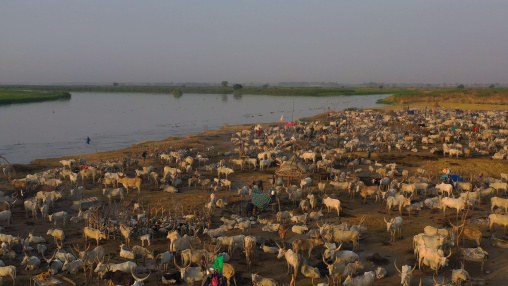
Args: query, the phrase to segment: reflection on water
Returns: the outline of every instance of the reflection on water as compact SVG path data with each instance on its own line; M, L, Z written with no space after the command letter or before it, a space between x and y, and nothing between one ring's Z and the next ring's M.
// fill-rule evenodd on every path
M6 158L12 163L27 163L38 158L59 157L83 153L94 153L96 147L98 151L107 151L127 147L132 144L147 140L160 140L169 136L184 136L191 133L198 133L208 129L217 129L226 124L245 124L257 122L279 122L282 115L286 121L291 120L293 114L295 118L307 117L331 110L342 110L349 107L363 108L380 106L374 102L388 95L311 97L303 96L231 95L203 94L185 94L181 96L162 94L118 93L73 93L70 101L57 101L0 106L0 155ZM89 146L85 140L87 135L92 140Z

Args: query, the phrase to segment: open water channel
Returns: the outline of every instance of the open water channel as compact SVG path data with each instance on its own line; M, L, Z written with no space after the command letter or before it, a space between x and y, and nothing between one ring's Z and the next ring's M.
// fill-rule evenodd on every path
M311 116L330 110L341 110L351 107L366 108L380 105L375 102L390 95L336 96L317 97L301 96L248 95L187 94L177 98L167 94L74 92L70 100L6 105L0 107L0 155L6 158L11 163L26 164L37 158L49 158L105 151L128 147L133 144L148 140L160 140L170 136L183 136L193 133L199 133L209 129L217 129L224 125L245 124L260 122L279 122L282 115L284 121ZM88 136L91 140L90 144L85 144Z

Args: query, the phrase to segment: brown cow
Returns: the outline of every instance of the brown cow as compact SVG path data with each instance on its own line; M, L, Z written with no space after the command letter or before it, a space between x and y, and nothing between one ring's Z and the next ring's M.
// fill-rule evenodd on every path
M29 179L25 178L23 179L14 179L11 181L11 185L15 187L13 188L20 189L27 189L29 187L30 181Z
M138 190L138 194L140 194L140 191L142 180L140 177L131 178L127 177L123 176L125 177L121 177L118 179L118 183L121 183L126 189L126 190L128 194L129 187L137 188Z

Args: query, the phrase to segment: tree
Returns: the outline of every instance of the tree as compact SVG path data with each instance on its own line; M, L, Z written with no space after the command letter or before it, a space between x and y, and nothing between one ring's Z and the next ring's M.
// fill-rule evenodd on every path
M233 86L233 90L239 90L243 88L244 87L240 84L234 84Z
M113 85L114 86L119 86L119 83L118 82L114 82Z
M172 95L175 96L179 97L180 96L183 94L182 90L178 89L173 89L172 91Z
M222 80L221 85L223 88L227 88L228 86L228 81L223 81Z
M494 86L496 85L492 84L488 87L492 89L496 87Z
M265 89L269 87L269 84L267 83L262 86L264 89Z
M464 89L465 86L463 85L465 84L461 84L456 87L459 89Z

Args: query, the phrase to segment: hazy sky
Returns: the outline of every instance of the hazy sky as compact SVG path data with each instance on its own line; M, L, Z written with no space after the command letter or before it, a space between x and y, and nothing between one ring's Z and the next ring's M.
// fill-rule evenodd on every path
M202 82L219 83L224 80L234 83L276 83L282 81L329 81L343 83L379 82L394 83L508 83L508 1L440 0L410 1L406 0L302 1L298 0L278 1L192 1L188 0L140 1L125 0L119 1L73 1L65 0L23 1L11 0L0 3L0 84L28 83L32 84L80 82L85 83L138 82Z

